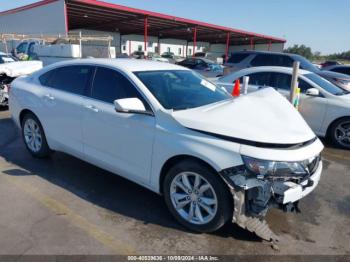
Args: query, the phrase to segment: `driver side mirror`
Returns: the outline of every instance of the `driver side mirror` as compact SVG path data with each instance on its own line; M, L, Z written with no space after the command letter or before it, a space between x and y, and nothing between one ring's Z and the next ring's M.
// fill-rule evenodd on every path
M312 96L316 97L320 95L318 94L320 94L318 89L314 88L309 88L311 89L307 89L305 94L308 96Z
M123 99L118 99L114 101L115 110L120 113L133 113L144 114L153 115L153 114L146 110L146 109L142 101L138 98L125 98Z

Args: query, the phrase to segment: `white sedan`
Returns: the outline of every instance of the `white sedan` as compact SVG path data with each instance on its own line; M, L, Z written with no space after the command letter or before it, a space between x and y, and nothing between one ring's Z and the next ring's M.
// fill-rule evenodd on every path
M335 145L346 149L350 149L350 96L349 92L338 87L316 74L305 70L299 70L300 75L298 80L301 93L299 111L309 125L318 136L323 137L329 137ZM242 81L243 76L249 76L249 86L248 91L254 91L264 87L272 87L289 99L292 74L292 68L278 67L257 67L244 69L220 78L216 81L218 85L225 87L228 91L232 91L234 80L239 79Z
M172 64L149 61L133 60L83 59L52 64L28 77L19 78L14 81L10 93L10 111L15 122L21 128L23 139L28 150L34 157L46 157L53 150L68 153L131 180L164 196L167 206L176 219L189 229L204 232L217 230L231 219L240 226L255 232L266 240L274 239L274 235L262 219L271 206L293 211L295 203L315 189L321 176L322 162L319 156L324 147L302 118L284 98L273 89L265 89L240 98L233 99L230 94L188 69ZM250 110L254 105L258 112Z

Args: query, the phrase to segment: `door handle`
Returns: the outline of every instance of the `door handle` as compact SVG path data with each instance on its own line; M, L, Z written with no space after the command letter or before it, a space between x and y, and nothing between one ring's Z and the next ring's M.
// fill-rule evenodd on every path
M52 101L56 99L50 94L46 94L44 97L47 99Z
M99 112L98 108L94 107L96 106L91 105L87 105L84 107L92 111L97 113L98 112Z

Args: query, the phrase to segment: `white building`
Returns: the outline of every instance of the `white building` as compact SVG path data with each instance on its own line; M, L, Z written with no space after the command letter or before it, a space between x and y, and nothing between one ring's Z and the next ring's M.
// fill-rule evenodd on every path
M37 36L42 35L65 35L81 31L83 35L109 35L113 37L112 44L115 48L117 53L131 54L136 51L143 51L157 53L171 52L178 56L190 56L197 52L210 52L219 57L238 51L254 49L259 50L282 51L286 41L283 39L196 21L133 8L92 0L44 0L39 2L0 13L0 33L13 33Z

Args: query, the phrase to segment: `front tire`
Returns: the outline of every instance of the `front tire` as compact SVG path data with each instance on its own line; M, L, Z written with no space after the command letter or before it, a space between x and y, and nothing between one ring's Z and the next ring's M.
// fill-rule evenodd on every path
M180 224L193 231L202 232L212 232L217 230L223 226L232 216L232 197L227 187L217 173L213 171L205 165L199 162L191 160L185 160L172 167L166 175L163 185L163 189L165 201L168 208L172 214Z
M47 143L46 137L43 129L41 124L39 120L35 115L31 113L27 113L23 118L21 125L22 125L22 137L27 149L34 157L41 158L48 157L51 151Z
M350 149L350 117L346 117L338 120L334 123L333 123L331 128L330 131L330 137L333 144L338 147L345 149Z

